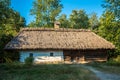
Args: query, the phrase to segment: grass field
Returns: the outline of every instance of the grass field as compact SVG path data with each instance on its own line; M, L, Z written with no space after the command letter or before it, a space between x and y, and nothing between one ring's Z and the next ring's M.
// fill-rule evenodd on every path
M109 62L105 63L91 63L86 65L91 66L98 69L98 70L102 70L101 71L110 73L119 74L120 76L120 63L114 63Z
M41 65L25 66L23 64L17 65L9 65L1 64L0 67L0 80L99 80L95 75L95 74L88 70L83 68L84 67L78 66L80 67L76 66L78 67L72 65L64 64L51 64Z

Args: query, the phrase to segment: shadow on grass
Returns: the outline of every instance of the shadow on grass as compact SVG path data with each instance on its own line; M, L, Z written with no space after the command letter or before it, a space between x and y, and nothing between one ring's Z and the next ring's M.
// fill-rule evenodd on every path
M13 64L9 66L10 65L2 64L0 66L0 80L99 80L95 75L95 74L88 70L82 67L74 64L75 65L69 64L47 64L35 65L27 66L23 64L20 63L18 64L19 63L15 64L13 66Z

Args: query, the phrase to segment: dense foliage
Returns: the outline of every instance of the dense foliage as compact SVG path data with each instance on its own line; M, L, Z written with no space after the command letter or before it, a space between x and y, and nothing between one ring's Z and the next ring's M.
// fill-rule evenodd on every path
M25 65L30 66L33 64L34 58L32 57L27 57L25 60Z
M10 0L0 0L0 62L2 62L6 60L8 60L8 58L12 58L14 61L14 55L13 57L14 53L12 51L12 54L8 54L8 51L7 54L5 51L4 53L4 48L7 43L17 34L18 31L19 33L20 28L25 26L25 19L22 17L20 15L17 11L13 10L10 6ZM18 56L17 57L18 59Z
M56 19L55 19L61 11L62 7L62 4L60 4L61 0L35 0L33 4L33 8L31 10L31 14L34 15L35 15L35 19L36 19L34 23L34 26L41 27L45 26L48 27L49 25L49 27L54 25L53 24Z
M116 47L115 55L120 54L120 8L119 10L120 4L120 0L104 0L105 2L103 5L104 8L106 9L102 15L100 19L100 23L99 30L98 31L100 35L109 41L113 43Z
M89 24L89 18L85 11L86 10L73 10L68 19L67 16L64 14L60 15L57 20L61 23L61 27L64 28L72 28L79 29L83 28L86 29L90 27Z
M104 0L104 4L101 5L106 9L106 11L112 12L114 15L116 19L120 21L120 0Z
M65 14L60 15L58 18L59 23L60 21L61 26L59 27L64 28L70 28L70 22L67 18L67 15Z
M87 29L89 26L89 21L88 16L84 10L80 10L76 11L78 10L73 10L70 16L70 19L71 27L73 27L77 29L83 28Z
M99 22L96 12L95 14L94 12L90 14L89 19L89 25L91 30L97 30L99 26Z

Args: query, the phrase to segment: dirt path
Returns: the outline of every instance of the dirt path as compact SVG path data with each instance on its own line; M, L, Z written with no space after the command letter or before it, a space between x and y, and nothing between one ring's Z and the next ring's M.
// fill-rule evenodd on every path
M113 74L102 72L90 66L83 66L86 68L90 70L96 74L96 76L102 80L120 80L120 75Z

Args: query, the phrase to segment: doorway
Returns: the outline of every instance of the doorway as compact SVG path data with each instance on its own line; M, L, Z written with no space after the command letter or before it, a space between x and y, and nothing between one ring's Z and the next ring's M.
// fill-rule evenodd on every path
M78 51L72 51L70 52L71 62L77 62L78 55L77 57L77 55Z

